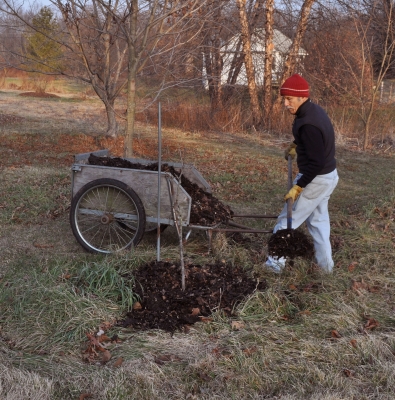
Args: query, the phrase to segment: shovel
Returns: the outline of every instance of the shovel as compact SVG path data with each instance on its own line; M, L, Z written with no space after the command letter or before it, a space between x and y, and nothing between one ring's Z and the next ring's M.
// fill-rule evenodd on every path
M291 198L287 200L287 229L292 229L292 213L293 199ZM292 159L291 155L288 155L288 192L292 187L292 181L293 183L292 174Z

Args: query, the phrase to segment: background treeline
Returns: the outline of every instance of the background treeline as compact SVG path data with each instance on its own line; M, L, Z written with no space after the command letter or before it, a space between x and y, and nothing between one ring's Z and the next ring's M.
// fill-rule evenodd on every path
M51 6L42 7L38 4L28 9L14 0L3 0L0 4L0 84L4 87L12 73L27 74L36 91L48 90L51 80L60 76L80 81L104 103L108 119L107 135L126 134L126 155L132 154L135 119L157 123L157 101L162 100L162 124L190 130L248 131L254 134L268 133L278 135L289 132L289 117L284 114L277 89L287 77L296 72L300 73L311 83L311 98L325 107L334 122L339 140L353 140L364 150L376 142L394 141L395 61L395 2L391 0L331 0L318 2L314 0L174 0L154 1L123 0L107 1L51 0ZM275 38L276 30L290 39L281 52ZM240 85L241 73L246 81Z

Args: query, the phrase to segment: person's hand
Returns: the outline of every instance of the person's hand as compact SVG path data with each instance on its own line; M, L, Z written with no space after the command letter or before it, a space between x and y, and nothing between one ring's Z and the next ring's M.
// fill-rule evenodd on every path
M300 194L303 190L304 189L297 185L294 185L285 196L284 198L285 202L287 199L292 199L294 203L296 201Z
M293 160L296 156L296 149L297 145L296 144L292 142L287 148L284 152L284 156L287 161L288 159L289 154Z

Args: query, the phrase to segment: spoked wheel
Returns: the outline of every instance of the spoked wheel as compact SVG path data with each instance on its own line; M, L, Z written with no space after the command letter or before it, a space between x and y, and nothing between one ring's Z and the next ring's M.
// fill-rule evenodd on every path
M127 185L120 181L112 179L98 179L87 184L80 189L71 201L70 221L73 233L79 243L87 250L94 253L112 253L135 246L139 243L144 234L146 217L144 207L138 195Z

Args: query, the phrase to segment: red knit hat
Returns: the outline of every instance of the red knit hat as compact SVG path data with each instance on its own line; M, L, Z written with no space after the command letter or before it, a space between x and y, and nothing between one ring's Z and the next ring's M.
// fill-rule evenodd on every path
M283 84L280 89L280 95L283 96L306 97L309 97L309 86L307 81L298 74L295 74L285 80Z

